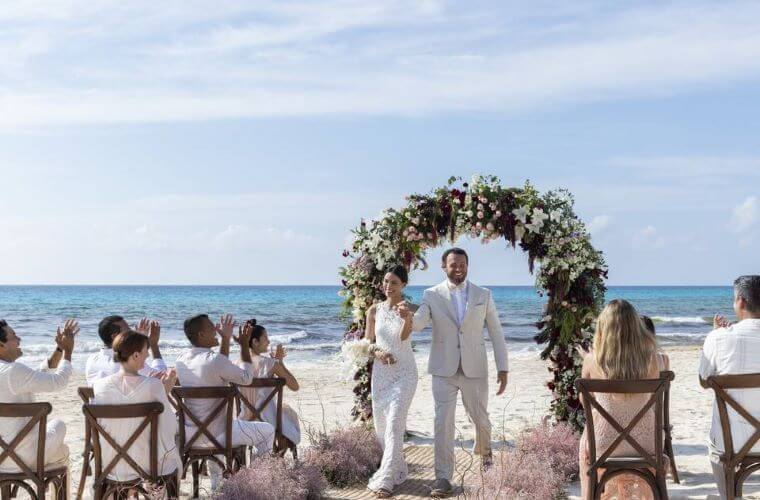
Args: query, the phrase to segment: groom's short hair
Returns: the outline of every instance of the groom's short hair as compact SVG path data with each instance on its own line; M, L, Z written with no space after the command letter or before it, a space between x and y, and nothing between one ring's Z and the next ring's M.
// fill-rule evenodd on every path
M469 261L468 255L466 251L458 247L453 247L448 249L443 253L442 258L442 263L446 264L447 257L451 254L464 256L468 265Z
M198 336L202 329L206 320L210 320L208 314L199 314L188 318L184 321L183 328L187 338L194 347L198 340Z
M744 275L746 276L741 276L734 281L734 289L738 297L742 298L746 304L746 309L754 314L760 313L760 275Z

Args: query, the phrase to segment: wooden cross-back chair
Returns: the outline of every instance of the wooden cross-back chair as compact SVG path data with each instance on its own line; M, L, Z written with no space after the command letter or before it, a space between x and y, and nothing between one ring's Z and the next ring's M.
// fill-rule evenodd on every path
M232 446L232 429L234 402L237 391L233 386L216 386L214 387L176 387L171 391L178 406L180 451L183 467L183 479L186 474L188 466L192 466L193 488L193 496L198 498L199 490L199 478L202 467L209 461L213 461L223 469L224 475L228 476L245 465L247 445ZM195 399L210 399L218 401L206 417L202 418L194 414L188 406L186 401ZM224 443L220 442L218 437L207 428L221 415L224 415L225 426ZM186 428L187 425L193 425L195 430L188 440ZM224 463L218 459L217 454L225 457ZM203 442L204 437L209 444Z
M88 420L85 416L85 426L84 447L82 455L82 469L80 473L80 479L77 488L77 500L81 499L83 495L87 476L91 475L91 462L93 458L93 451L91 435L91 428ZM92 387L83 386L78 388L77 393L84 404L89 404L94 397L94 391Z
M283 455L290 448L294 458L297 458L297 449L295 444L286 439L282 432L283 406L283 394L286 381L282 378L274 377L272 378L254 378L251 384L244 386L233 384L237 389L235 397L238 417L246 409L250 412L254 420L263 421L261 414L267 406L276 398L276 411L275 434L273 446L273 452ZM263 389L270 388L272 389L265 399L257 406L254 401L250 401L240 388L252 388L258 391Z
M670 421L670 389L669 385L665 392L664 398L663 413L664 448L664 452L668 456L670 464L670 472L674 482L680 485L680 480L678 474L675 460L675 456L672 444L672 431L673 427Z
M156 402L147 403L116 405L103 405L87 404L83 405L83 412L91 430L91 440L95 465L93 477L93 499L98 500L105 499L112 495L117 499L125 499L136 493L141 494L146 498L151 498L155 493L145 488L146 481L154 486L163 484L169 498L177 498L179 489L176 470L173 474L163 475L159 474L158 445L158 419L164 409L163 404ZM138 426L127 438L123 445L119 444L113 435L103 428L101 421L105 419L127 419L142 418ZM139 464L129 453L130 449L147 428L149 444L149 456L148 471L144 468L146 464ZM120 481L109 478L109 475L120 462L128 464L138 477L127 481ZM103 441L107 442L114 451L115 455L104 467L103 458Z
M68 465L55 467L45 464L45 453L47 418L52 410L52 406L44 401L36 403L0 403L0 418L30 419L8 443L0 437L0 466L6 464L13 464L20 470L16 472L0 472L0 494L3 500L9 499L17 494L19 489L25 490L33 500L45 500L47 490L50 485L54 486L56 500L65 500L68 496ZM38 431L37 442L36 462L34 466L27 465L16 452L16 448L27 436L31 436L36 426Z
M714 391L720 420L724 446L724 451L720 456L720 461L723 467L726 489L726 499L731 500L742 495L743 483L750 474L760 468L760 453L752 453L752 449L760 439L760 420L751 414L727 392L728 390L751 389L760 389L760 374L741 374L739 375L721 375L708 377L704 384ZM753 433L744 445L736 452L734 445L728 411L729 407L754 428Z
M655 499L667 499L665 460L663 446L664 419L663 415L665 394L675 375L670 371L662 371L658 379L631 380L577 379L575 385L583 399L587 427L588 453L591 463L587 472L590 475L588 497L593 500L600 498L606 483L620 474L633 474L643 479L650 487ZM623 426L595 398L595 393L634 394L649 394L649 398L627 425ZM654 454L650 452L630 434L649 411L654 411L655 420L654 435ZM595 431L595 412L619 434L601 455L597 455ZM625 440L637 453L632 456L612 456L617 447Z

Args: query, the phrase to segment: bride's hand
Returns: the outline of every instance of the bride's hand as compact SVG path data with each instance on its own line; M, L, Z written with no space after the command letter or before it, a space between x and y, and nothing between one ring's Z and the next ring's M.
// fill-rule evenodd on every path
M397 361L396 360L392 353L391 353L387 351L381 351L375 355L376 359L378 359L381 363L389 365L393 364Z

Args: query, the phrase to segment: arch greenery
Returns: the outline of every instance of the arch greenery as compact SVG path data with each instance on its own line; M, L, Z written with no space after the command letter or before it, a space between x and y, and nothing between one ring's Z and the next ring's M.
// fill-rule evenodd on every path
M367 310L373 303L384 299L380 286L386 270L399 262L411 270L425 266L424 256L427 250L447 243L452 244L462 236L480 239L484 244L501 239L527 253L529 269L533 274L537 263L536 280L537 293L547 297L542 316L537 319L538 333L534 339L543 346L540 356L547 361L552 375L547 385L554 395L550 410L558 421L569 421L580 429L583 425L583 412L573 383L580 374L581 360L576 351L577 346L587 347L592 338L592 322L603 303L607 269L602 253L592 246L589 233L574 211L572 196L565 188L540 194L528 181L521 188L503 187L497 177L475 175L468 183L457 177L451 177L446 185L426 195L408 195L406 206L398 209L385 209L377 220L364 221L355 229L352 248L342 254L351 261L339 271L343 284L344 311L349 320L345 340L359 339L363 335ZM371 419L371 363L356 373L354 417L364 420ZM512 383L520 383L512 377Z

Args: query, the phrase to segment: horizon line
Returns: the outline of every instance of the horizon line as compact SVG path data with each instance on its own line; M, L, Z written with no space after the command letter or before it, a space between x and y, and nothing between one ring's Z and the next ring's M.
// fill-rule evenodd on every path
M6 284L0 283L0 287L107 287L209 287L263 287L327 287L344 288L339 284L171 284L126 284L114 283L110 284L106 283L70 283L56 284L34 283L30 284L26 283L12 283ZM709 284L607 284L606 287L732 287L732 284L721 285ZM481 284L477 286L490 287L524 287L537 288L534 284ZM424 287L435 286L441 282L426 284L412 284L407 286L416 287Z

